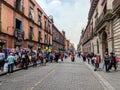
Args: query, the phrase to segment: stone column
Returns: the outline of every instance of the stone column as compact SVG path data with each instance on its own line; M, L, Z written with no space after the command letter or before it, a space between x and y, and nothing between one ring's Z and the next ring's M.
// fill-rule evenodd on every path
M108 38L108 47L109 53L114 51L113 40L113 32L112 25L112 21L110 21L107 26Z

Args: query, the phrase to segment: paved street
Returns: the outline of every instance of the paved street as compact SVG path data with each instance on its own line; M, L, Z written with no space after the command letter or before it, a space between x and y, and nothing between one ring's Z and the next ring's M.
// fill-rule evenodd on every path
M81 61L79 60L81 59L76 58L76 62L71 63L70 58L68 59L62 63L63 62L57 63L48 63L47 66L39 66L35 68L32 68L32 67L27 70L22 70L14 73L10 75L1 76L0 79L0 90L104 90L102 83L101 85L99 79L97 79L93 72L88 68L86 64Z

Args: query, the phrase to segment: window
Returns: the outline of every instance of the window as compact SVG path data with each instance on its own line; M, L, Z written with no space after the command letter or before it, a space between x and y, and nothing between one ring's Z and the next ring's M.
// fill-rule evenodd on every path
M50 36L49 39L49 46L51 44L50 41Z
M30 26L29 33L29 39L32 40L33 38L33 27Z
M21 32L22 30L22 21L21 21L17 19L16 20L16 29L20 30Z
M39 10L38 12L38 25L41 26L41 20L42 14Z
M40 42L42 38L41 37L41 33L42 32L38 31L38 42Z
M23 7L23 0L16 0L15 5L16 10L23 12L24 8Z
M31 7L30 6L29 13L29 18L33 20L34 20L34 9Z
M45 35L45 39L44 42L47 43L47 35Z
M48 24L48 31L50 34L50 24Z
M47 29L47 22L45 20L45 29Z

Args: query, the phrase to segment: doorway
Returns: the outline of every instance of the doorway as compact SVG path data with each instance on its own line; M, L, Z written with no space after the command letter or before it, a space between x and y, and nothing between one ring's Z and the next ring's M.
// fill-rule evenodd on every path
M108 49L108 37L106 32L104 31L103 30L102 37L102 43L103 49L102 47L103 51L103 55L105 52L109 52Z

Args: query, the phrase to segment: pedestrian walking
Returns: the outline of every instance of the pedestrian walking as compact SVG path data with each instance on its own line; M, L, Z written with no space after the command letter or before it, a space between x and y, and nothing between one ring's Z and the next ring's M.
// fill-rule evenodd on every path
M15 56L14 58L13 53L10 53L10 54L7 59L8 61L8 73L13 73L14 66Z
M22 68L24 69L28 69L28 60L29 62L28 58L29 60L27 53L25 49L23 49L22 54L22 65L23 63Z
M31 53L33 65L33 67L36 67L37 65L37 55L33 50Z
M110 63L110 59L108 53L109 52L105 52L104 61L106 72L110 71L108 69Z
M49 57L50 62L52 63L53 61L53 54L54 53L50 52Z
M39 54L40 65L43 65L43 53L41 51Z
M75 60L75 55L73 51L71 54L71 61L74 62Z
M89 53L87 55L88 64L90 64L90 61L91 57Z
M58 60L60 56L59 52L55 52L55 60L58 64Z
M91 63L94 67L95 64L95 56L92 56Z
M83 52L83 60L85 63L86 59L86 54L87 53Z
M115 72L117 70L116 63L116 59L113 52L111 52L110 55L110 64L108 68L108 72L112 67L113 65L114 67Z
M99 67L99 59L98 55L95 55L95 67L94 72L95 70L96 72Z

